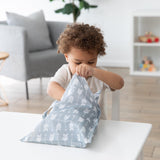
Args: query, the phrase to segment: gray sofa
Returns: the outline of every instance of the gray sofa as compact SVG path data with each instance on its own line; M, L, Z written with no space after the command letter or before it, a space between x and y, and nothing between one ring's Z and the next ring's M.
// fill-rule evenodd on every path
M61 54L57 54L57 52L56 41L60 34L64 29L66 27L67 23L61 22L50 22L52 21L48 22L47 23L51 40L53 47L49 49L45 50L41 50L33 52L29 52L27 41L27 34L25 29L21 27L15 26L10 26L5 22L0 22L0 51L8 52L10 56L9 57L4 64L3 68L0 74L3 75L19 80L24 81L26 86L26 96L28 100L29 98L28 89L28 85L27 81L30 79L35 78L50 77L54 75L54 74L57 70L62 64L66 63L64 56Z

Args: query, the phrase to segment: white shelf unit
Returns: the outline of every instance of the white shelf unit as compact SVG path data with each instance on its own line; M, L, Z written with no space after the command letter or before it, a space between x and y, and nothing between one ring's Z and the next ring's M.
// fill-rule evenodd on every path
M146 31L147 32L152 32L152 33L160 38L160 10L141 10L133 12L132 21L132 29L133 33L132 38L132 55L131 60L132 58L130 69L130 73L131 75L144 76L160 76L160 42L156 43L145 43L139 42L138 37L144 35ZM157 70L155 72L141 71L140 71L139 67L144 57L145 56L151 57L155 66Z

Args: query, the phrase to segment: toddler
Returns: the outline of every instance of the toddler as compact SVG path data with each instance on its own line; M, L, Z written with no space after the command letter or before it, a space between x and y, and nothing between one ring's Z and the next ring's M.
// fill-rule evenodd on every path
M66 88L68 85L72 77L75 73L83 77L85 77L92 92L94 93L100 90L104 90L107 86L108 87L113 90L120 89L123 87L124 83L122 77L114 73L105 70L98 67L96 67L97 61L98 56L101 56L106 54L105 52L105 48L106 44L105 44L103 36L100 29L88 24L82 24L84 23L80 24L74 24L68 25L57 41L58 49L58 53L63 53L68 64L64 64L55 74L50 80L48 84L48 88L47 91L48 95L57 100L60 100L64 93ZM101 117L102 119L106 119L106 118L103 112L103 109L101 107Z

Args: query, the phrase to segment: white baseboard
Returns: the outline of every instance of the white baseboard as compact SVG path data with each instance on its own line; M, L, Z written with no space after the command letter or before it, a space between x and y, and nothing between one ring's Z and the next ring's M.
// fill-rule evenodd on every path
M131 64L127 61L110 61L102 60L98 60L97 65L98 66L112 67L129 67L130 65Z

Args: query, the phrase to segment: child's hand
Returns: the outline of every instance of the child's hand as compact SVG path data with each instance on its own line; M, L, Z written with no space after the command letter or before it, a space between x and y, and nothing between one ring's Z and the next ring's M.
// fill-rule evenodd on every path
M95 68L91 66L86 64L81 64L77 66L76 69L76 73L81 76L87 78L91 76L93 76L94 69Z

